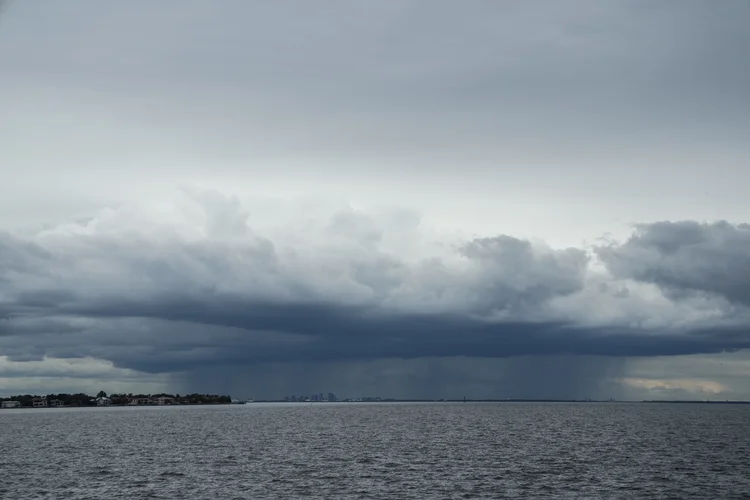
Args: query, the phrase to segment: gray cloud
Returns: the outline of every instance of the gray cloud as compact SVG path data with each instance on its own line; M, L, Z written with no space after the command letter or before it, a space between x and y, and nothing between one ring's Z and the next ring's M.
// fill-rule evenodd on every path
M701 292L717 295L737 304L750 305L750 224L733 224L723 221L712 223L701 223L693 221L677 222L660 222L638 226L636 233L623 244L599 248L599 256L615 276L653 283L673 295Z
M746 226L661 223L641 226L629 241L597 250L614 277L597 276L585 251L572 248L559 250L508 236L475 239L445 248L439 255L410 259L387 250L391 227L362 212L338 212L320 226L327 230L303 246L288 247L283 236L272 240L253 229L243 206L216 194L190 195L203 214L200 229L190 237L154 229L128 212L105 211L93 220L61 226L28 237L6 234L0 240L1 313L0 352L13 360L90 357L112 361L116 366L152 373L221 373L228 367L317 365L324 375L331 367L360 362L453 358L495 359L584 356L615 358L713 353L750 348L744 309L719 309L690 323L644 322L675 307L696 308L690 300L676 295L663 299L664 312L643 302L638 286L617 284L621 277L670 287L711 282L710 290L737 299L734 277L743 273ZM614 308L625 301L625 312L606 321L591 321L599 308ZM532 385L546 377L536 378L510 360L504 366ZM581 385L571 362L562 362L572 384ZM593 372L606 373L606 362L591 363ZM407 239L400 225L395 226L401 245Z

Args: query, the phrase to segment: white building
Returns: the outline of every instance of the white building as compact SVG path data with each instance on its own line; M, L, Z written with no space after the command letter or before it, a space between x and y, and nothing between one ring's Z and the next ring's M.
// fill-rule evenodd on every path
M105 397L100 397L96 399L96 402L97 406L108 406L111 404L111 400L109 398Z
M46 401L46 396L39 398L34 398L32 402L34 408L44 408L48 406L47 399Z
M0 408L20 408L22 404L18 401L2 401L0 405Z
M49 403L51 407L64 407L64 402L61 400L54 399L56 400L51 400L50 403Z

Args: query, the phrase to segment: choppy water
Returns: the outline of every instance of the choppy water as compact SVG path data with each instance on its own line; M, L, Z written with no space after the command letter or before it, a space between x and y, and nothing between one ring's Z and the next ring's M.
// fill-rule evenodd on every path
M0 410L0 498L206 498L606 498L750 498L750 406L634 404L457 404L354 404L280 405L251 404L246 406Z

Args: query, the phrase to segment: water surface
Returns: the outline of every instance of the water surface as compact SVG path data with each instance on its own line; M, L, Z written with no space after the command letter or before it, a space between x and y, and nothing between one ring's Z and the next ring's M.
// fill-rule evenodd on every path
M523 403L355 404L255 404L228 406L0 410L0 498L201 498L383 498L747 498L750 493L750 406L702 404L597 404Z

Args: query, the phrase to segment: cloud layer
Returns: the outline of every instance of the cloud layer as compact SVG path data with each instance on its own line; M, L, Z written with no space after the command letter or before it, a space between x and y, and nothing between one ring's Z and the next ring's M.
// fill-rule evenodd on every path
M750 304L750 224L734 225L724 221L711 224L688 221L678 222L663 222L639 226L633 236L625 244L600 249L598 253L614 276L634 279L655 284L667 293L679 297L692 293L705 294L720 297L732 303L746 306Z
M22 234L4 233L0 238L0 352L10 361L89 357L113 362L116 367L154 373L193 372L212 367L307 363L319 364L386 359L449 358L500 358L579 355L615 358L711 353L749 348L747 297L750 227L726 223L665 222L639 226L629 240L593 249L555 248L505 235L461 241L425 241L419 223L409 214L371 215L345 207L318 221L308 221L306 232L282 225L264 234L253 228L252 216L238 200L212 192L192 191L162 215L126 207L104 210L95 218Z

